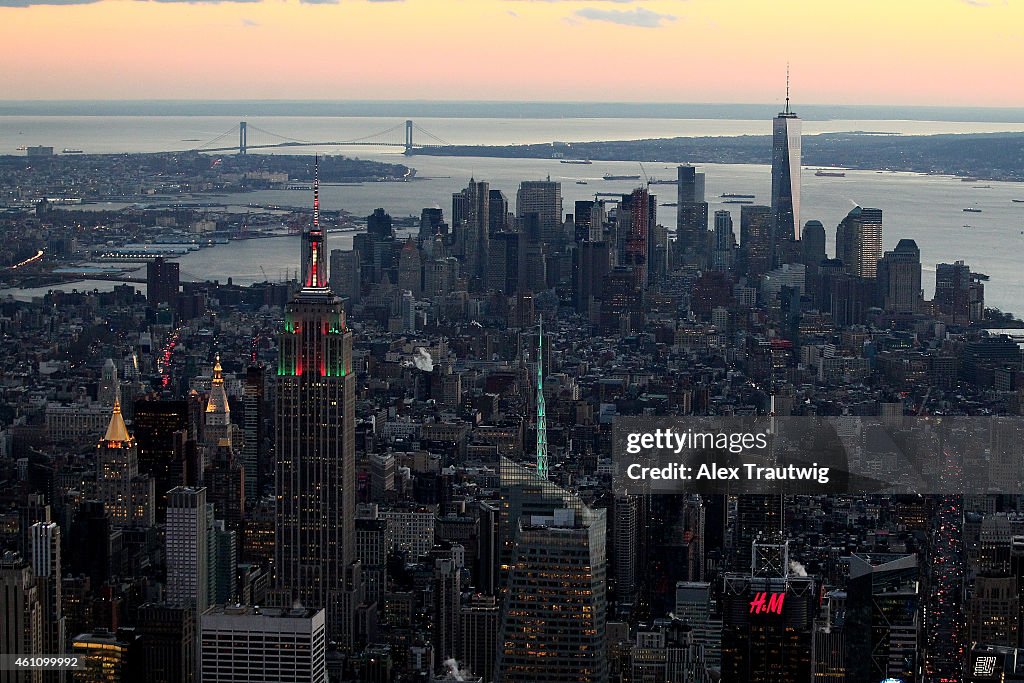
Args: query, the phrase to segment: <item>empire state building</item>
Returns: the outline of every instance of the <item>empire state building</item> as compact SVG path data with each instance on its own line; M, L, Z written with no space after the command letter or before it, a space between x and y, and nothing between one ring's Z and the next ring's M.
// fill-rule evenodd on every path
M352 371L352 336L347 327L341 300L329 290L324 233L320 226L317 163L314 180L314 206L311 226L303 233L301 253L303 286L285 308L285 320L280 334L276 386L276 525L275 550L277 598L285 603L326 609L328 636L343 643L352 643L354 612L362 601L358 565L354 565L355 469L354 415L355 381Z

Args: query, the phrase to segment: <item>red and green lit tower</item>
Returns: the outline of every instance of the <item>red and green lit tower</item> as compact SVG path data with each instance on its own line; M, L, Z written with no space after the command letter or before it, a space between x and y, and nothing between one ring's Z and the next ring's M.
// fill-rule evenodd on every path
M298 602L307 607L326 608L329 637L343 643L350 638L351 606L360 602L348 573L353 560L355 503L354 378L351 370L352 340L340 299L330 291L325 263L324 235L319 224L318 172L314 177L314 210L312 224L302 237L302 287L285 308L285 321L279 337L276 402L276 584L278 598L288 605Z

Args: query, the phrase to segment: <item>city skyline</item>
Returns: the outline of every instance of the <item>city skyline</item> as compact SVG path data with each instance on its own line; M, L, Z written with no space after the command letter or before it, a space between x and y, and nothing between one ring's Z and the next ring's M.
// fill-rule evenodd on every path
M1020 3L971 0L914 1L893 5L875 1L840 9L799 1L771 4L738 0L723 21L720 4L699 0L639 0L635 2L491 0L460 5L457 15L425 0L294 3L277 1L205 3L48 0L3 0L0 51L10 70L7 99L257 98L288 99L444 99L447 93L460 92L466 78L479 82L473 95L485 100L595 101L597 91L626 102L781 102L786 61L792 63L795 103L1024 106L1024 96L1004 85L1014 81L1014 46L1024 35L1024 8ZM799 48L763 57L763 36L784 30L799 39ZM625 38L638 47L628 51L602 49ZM505 59L516 46L529 44L514 60ZM934 45L958 45L956 50L936 51ZM254 50L255 44L270 44L276 49ZM835 48L856 43L857 51Z
M1020 314L1024 131L983 134L979 120L954 122L978 135L944 135L934 121L902 121L895 106L875 123L844 119L835 133L804 125L804 102L822 97L946 96L1011 101L1019 0L909 0L899 4L673 0L0 0L15 79L11 92L175 93L190 81L194 96L302 92L527 98L529 93L657 99L711 91L781 101L723 137L644 135L639 116L618 119L631 140L567 107L492 110L494 131L531 121L541 143L500 145L467 116L445 112L421 127L436 99L379 134L338 136L342 118L292 110L280 128L244 114L229 125L225 115L171 104L0 103L18 137L0 157L0 621L0 654L16 667L0 679L38 683L715 683L1024 683L1024 320ZM348 107L346 125L377 120ZM452 128L477 144L450 144ZM109 48L78 51L83 39Z

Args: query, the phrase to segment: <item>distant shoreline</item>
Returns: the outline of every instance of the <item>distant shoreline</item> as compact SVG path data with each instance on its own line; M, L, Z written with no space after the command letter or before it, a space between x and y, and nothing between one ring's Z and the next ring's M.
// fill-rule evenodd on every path
M244 117L281 116L358 116L377 117L508 118L513 112L515 118L631 118L769 120L781 109L783 103L726 103L494 101L350 100L5 100L0 100L0 116L223 116ZM802 104L794 108L804 121L841 120L901 120L991 123L1024 123L1024 107L927 106L913 105L852 105Z
M851 169L925 173L993 181L1024 182L1024 170L1018 162L1024 155L1024 133L939 134L935 135L892 135L872 133L827 133L802 137L802 165ZM745 136L685 137L593 142L555 142L540 144L493 146L452 146L416 149L413 155L510 158L540 158L677 163L771 164L771 135Z

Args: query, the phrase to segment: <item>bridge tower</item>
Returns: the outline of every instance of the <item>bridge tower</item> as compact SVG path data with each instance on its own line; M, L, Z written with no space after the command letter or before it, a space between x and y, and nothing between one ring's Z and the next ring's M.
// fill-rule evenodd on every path
M239 126L239 140L238 153L241 155L247 154L247 121L240 121Z
M404 153L411 156L413 148L413 120L406 120L405 125L405 149Z

